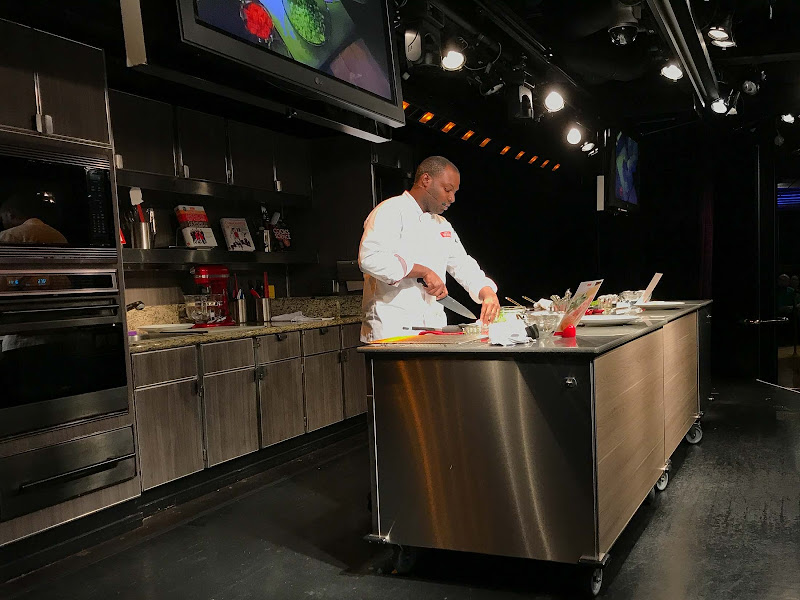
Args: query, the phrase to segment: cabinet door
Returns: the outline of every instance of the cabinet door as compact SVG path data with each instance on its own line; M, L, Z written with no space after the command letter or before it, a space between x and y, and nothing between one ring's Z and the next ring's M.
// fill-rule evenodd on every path
M37 31L35 39L36 57L42 113L52 118L52 133L96 142L109 143L109 136L106 97L105 68L103 51Z
M0 124L29 130L33 129L34 119L36 112L36 103L32 43L32 33L30 29L5 21L0 20L0 81L2 92L0 99Z
M367 389L365 356L357 351L357 348L349 348L342 351L342 366L344 397L344 416L347 418L367 412Z
M306 330L302 331L302 350L304 356L334 351L340 349L340 335L338 326L332 327L325 327Z
M275 190L274 159L274 134L269 130L233 121L228 121L228 129L233 183L237 185L267 190Z
M205 422L207 463L209 467L257 450L259 446L258 435L257 392L254 368L203 377L203 402Z
M182 108L178 108L176 112L181 163L180 171L185 177L227 183L226 131L224 118Z
M204 469L200 401L196 380L190 380L135 391L135 409L142 484L142 489L146 490Z
M302 369L301 358L274 363L260 367L260 383L259 387L261 420L262 448L305 433L304 422Z
M296 138L281 134L275 134L276 138L275 145L275 178L280 184L279 191L287 193L310 196L312 190L311 171L308 148L308 143L305 139Z
M343 420L342 379L342 373L340 361L340 352L336 351L304 358L304 386L307 424L307 430L312 431L339 421Z
M109 91L109 99L112 129L116 154L122 157L122 168L132 170L171 176L175 174L173 109L171 105L116 91Z

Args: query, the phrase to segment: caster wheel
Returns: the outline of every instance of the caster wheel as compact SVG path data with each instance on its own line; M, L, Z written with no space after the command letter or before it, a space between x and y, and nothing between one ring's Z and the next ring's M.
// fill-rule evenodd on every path
M646 497L644 501L645 505L653 505L656 501L656 488L654 487L652 488L651 488Z
M416 564L418 556L417 548L405 546L396 546L393 555L393 566L397 574L402 575L407 575L413 570Z
M686 435L685 439L688 443L693 445L698 443L702 440L703 434L702 429L699 423L695 423Z
M661 476L656 483L655 487L659 492L663 492L667 488L669 481L669 471L664 471Z
M601 590L603 581L603 571L600 567L589 571L588 582L588 593L593 597L598 596Z

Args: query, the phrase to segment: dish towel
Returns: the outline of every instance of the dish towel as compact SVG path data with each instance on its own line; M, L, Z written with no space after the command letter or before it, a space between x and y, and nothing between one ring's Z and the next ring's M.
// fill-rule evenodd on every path
M307 322L326 321L333 320L333 317L322 318L320 317L310 317L303 315L302 311L297 311L295 312L274 316L271 318L271 322L296 322L303 323Z
M489 342L493 345L510 346L527 343L533 341L527 334L525 330L525 324L522 320L514 319L514 320L505 322L493 323L489 325Z

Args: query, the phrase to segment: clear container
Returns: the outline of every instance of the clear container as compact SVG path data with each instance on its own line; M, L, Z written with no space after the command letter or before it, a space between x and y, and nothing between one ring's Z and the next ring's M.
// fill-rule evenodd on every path
M541 336L548 335L553 333L563 317L564 313L551 312L545 311L539 311L527 310L524 317L526 325L536 324L539 330Z
M184 300L187 317L196 324L201 324L212 323L224 319L223 311L224 299L221 294L200 294L198 295L185 295Z
M501 306L498 315L495 319L495 322L505 322L517 319L524 320L524 317L527 310L525 307L509 306Z

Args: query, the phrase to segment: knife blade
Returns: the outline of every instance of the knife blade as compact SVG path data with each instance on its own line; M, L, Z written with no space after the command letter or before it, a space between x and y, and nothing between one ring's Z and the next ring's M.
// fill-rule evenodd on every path
M461 316L474 320L478 319L472 312L459 302L446 295L446 297L437 301L445 307ZM423 287L427 287L423 278L418 278L417 280Z

